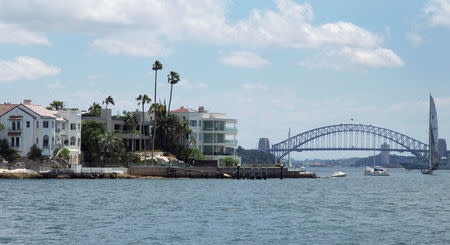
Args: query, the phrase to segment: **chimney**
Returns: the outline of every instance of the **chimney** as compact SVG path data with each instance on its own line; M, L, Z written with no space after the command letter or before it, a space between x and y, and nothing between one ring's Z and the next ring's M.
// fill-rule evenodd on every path
M31 104L32 102L32 100L30 99L25 99L23 102L23 104Z
M198 112L202 113L206 111L205 110L204 106L199 106L198 111Z

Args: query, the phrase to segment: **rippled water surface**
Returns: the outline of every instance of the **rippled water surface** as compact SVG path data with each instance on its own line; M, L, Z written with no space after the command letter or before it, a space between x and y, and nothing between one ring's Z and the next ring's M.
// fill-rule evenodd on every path
M450 244L450 171L438 171L438 176L424 176L419 171L391 170L391 177L362 176L362 169L343 169L350 175L346 178L245 180L187 179L83 180L0 180L0 243L23 244L228 244L414 244ZM332 175L331 169L315 169L320 177Z

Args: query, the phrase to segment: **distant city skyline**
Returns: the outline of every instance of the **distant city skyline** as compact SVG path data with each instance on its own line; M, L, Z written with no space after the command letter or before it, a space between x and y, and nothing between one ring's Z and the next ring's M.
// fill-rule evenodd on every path
M268 138L274 144L286 139L289 127L293 135L318 127L343 123L357 123L370 124L398 131L423 142L427 142L428 98L430 92L435 99L439 121L440 138L450 140L450 71L447 66L450 62L450 0L400 1L363 1L351 0L346 2L319 0L311 2L287 0L210 1L206 0L184 2L175 0L161 1L46 1L30 0L12 1L0 0L0 84L2 95L0 102L21 103L25 98L46 106L54 100L63 100L68 107L76 107L85 110L94 102L100 102L109 95L114 97L117 105L111 107L113 114L127 110L133 111L139 107L135 98L144 93L152 97L154 77L151 67L154 60L161 60L164 69L158 73L158 98L168 100L169 88L166 75L173 70L181 75L181 83L174 86L172 108L205 106L208 111L226 113L229 117L237 119L239 134L238 143L245 148L254 148L260 137ZM315 152L291 155L296 159L365 156L371 153L351 152Z

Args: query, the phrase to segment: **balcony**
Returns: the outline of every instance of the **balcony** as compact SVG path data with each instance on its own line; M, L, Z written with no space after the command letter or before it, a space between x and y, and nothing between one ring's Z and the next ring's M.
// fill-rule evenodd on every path
M10 127L8 130L8 136L12 136L21 135L22 131L22 128L16 128L18 127L12 128Z

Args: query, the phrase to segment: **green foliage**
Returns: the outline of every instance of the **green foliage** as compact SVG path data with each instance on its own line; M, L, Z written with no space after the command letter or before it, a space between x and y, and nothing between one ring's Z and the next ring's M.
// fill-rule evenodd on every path
M67 148L63 148L59 154L59 158L60 157L66 160L69 160L70 156L70 152Z
M1 123L0 124L0 131L4 130L5 126Z
M140 157L139 155L131 153L125 152L122 158L123 162L130 163L139 163L141 162Z
M4 157L10 163L14 161L19 157L16 150L9 147L9 145L8 140L4 139L1 139L0 142L0 155Z
M105 108L107 108L109 104L115 105L115 104L114 100L112 96L109 96L101 103L106 105Z
M83 143L81 146L81 150L83 151L86 162L91 162L100 161L101 157L101 150L98 144L99 137L105 133L106 131L105 125L102 122L93 120L87 120L82 122L81 138Z
M239 162L235 159L231 157L226 157L220 160L225 164L226 167L232 167L236 166Z
M36 160L37 159L41 159L42 157L42 151L39 147L38 148L36 144L32 144L34 145L29 149L31 150L27 153L27 157L30 159Z
M240 146L239 146L236 151L237 155L241 157L241 160L243 164L248 165L256 164L263 165L271 165L275 164L275 158L276 157L271 154L264 152L263 152L256 150L246 150Z
M138 124L138 120L136 114L129 112L125 112L124 110L124 113L122 117L124 121L123 130L124 132L129 133L134 132L136 131L136 127Z
M89 113L84 113L83 116L97 116L97 117L101 116L101 112L102 108L98 103L95 102L89 107L88 112Z
M190 149L190 158L192 158L198 160L206 160L206 158L203 154L201 150L196 148L192 148L194 149Z
M63 109L64 104L63 101L58 101L56 100L52 102L47 109L54 110L58 110L56 111Z

